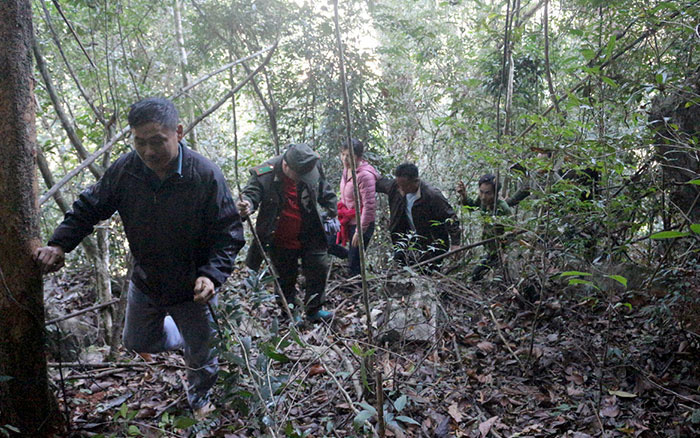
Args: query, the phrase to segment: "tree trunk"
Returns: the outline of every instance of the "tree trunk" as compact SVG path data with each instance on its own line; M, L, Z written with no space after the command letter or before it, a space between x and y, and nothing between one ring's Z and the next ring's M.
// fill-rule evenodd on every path
M31 2L27 0L5 0L0 8L0 78L0 149L0 199L0 240L0 331L2 338L0 345L0 426L10 425L20 430L21 435L35 437L51 436L57 417L57 410L48 386L45 344L43 295L41 274L32 259L32 251L39 243L39 228L37 215L36 150L35 112L33 96L32 65L32 20Z

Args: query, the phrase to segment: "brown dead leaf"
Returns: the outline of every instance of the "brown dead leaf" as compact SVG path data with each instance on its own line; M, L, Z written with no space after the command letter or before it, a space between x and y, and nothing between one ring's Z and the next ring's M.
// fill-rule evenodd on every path
M498 416L494 416L483 422L479 424L479 430L481 434L481 438L485 438L489 433L492 427L498 419L499 418Z
M454 402L448 409L448 412L453 419L458 423L462 422L462 417L463 417L460 411L459 404L458 402Z
M496 346L492 343L488 341L483 341L478 344L477 345L477 349L478 348L485 353L490 353L494 351Z
M584 395L584 391L581 389L577 388L573 386L567 386L567 394L571 397L580 397Z
M314 375L322 374L326 372L322 365L318 363L312 365L309 371L309 377L316 376Z

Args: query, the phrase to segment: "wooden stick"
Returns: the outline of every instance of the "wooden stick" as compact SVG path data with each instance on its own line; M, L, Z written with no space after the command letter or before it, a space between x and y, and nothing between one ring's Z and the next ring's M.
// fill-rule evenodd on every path
M92 311L101 309L112 305L120 301L117 299L113 299L113 300L86 308L76 312L53 319L46 322L45 325L49 325L69 319Z

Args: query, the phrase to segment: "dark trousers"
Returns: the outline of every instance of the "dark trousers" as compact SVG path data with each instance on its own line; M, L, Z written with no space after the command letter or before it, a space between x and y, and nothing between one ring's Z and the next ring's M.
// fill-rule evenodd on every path
M296 282L299 270L299 262L301 258L301 269L306 280L305 289L305 298L304 302L306 313L310 315L320 310L324 300L325 287L328 268L327 253L325 249L318 250L298 249L286 249L273 246L269 251L269 255L279 277L280 285L288 304L296 304Z
M394 237L393 243L394 245L394 260L400 267L409 266L426 261L443 254L448 251L447 247L441 243L428 241L425 237L413 235L409 237L400 235ZM429 275L433 272L440 272L441 266L443 260L439 260L434 262L426 264L417 269L424 274Z
M359 246L355 247L352 246L352 237L355 233L356 227L355 225L349 225L349 233L350 239L348 254L348 271L350 277L360 274L361 269L360 262ZM366 249L375 229L375 223L371 222L366 231L363 232L363 240L365 248Z

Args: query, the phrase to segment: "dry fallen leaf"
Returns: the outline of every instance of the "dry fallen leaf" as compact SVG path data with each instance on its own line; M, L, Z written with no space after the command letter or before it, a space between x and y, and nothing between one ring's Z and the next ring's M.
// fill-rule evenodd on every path
M477 343L477 348L486 353L490 353L494 351L495 347L496 346L492 343L487 341L483 341L478 344Z
M483 422L479 424L479 429L482 438L485 438L488 434L489 433L491 428L499 418L498 416L494 416Z
M317 363L317 364L312 365L309 371L309 377L315 376L316 375L325 373L325 370L322 365Z
M448 412L453 419L459 424L462 420L462 415L460 411L458 402L454 402L448 409Z

